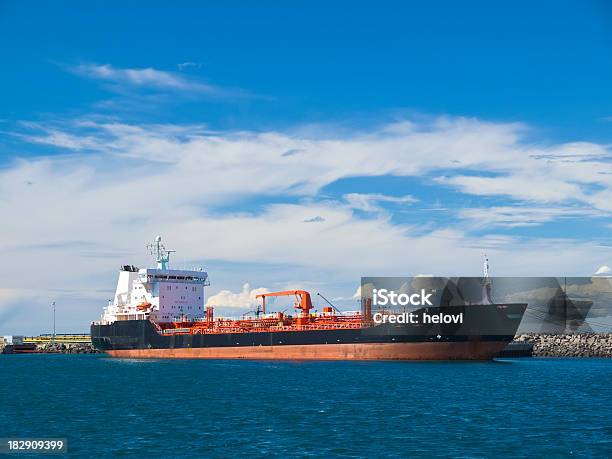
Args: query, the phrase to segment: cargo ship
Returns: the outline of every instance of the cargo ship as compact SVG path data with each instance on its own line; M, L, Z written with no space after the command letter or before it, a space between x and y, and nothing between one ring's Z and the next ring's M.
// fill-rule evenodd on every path
M390 317L390 311L373 311L371 298L361 299L359 311L341 312L330 303L319 310L314 307L310 293L304 290L294 290L264 293L257 296L260 303L257 310L240 318L215 317L213 306L205 306L204 288L210 284L207 272L202 269L178 270L169 268L171 250L166 250L159 235L148 247L157 262L157 267L140 269L132 265L121 266L115 296L104 309L101 319L91 323L91 338L94 346L115 358L171 358L297 360L489 360L502 351L513 338L528 304L495 304L486 300L480 304L428 305L411 311L416 315L461 317L461 323L404 323L400 320L375 320ZM270 298L291 297L295 313L269 312Z

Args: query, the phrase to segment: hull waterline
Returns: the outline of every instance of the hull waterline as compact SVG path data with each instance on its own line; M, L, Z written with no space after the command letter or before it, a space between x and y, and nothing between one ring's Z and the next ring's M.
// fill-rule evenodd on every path
M232 333L170 333L162 332L147 320L118 321L107 325L94 324L91 328L92 343L112 357L125 358L240 359L271 360L488 360L494 358L513 339L525 309L525 304L507 305L481 305L446 307L444 311L454 310L461 311L465 316L465 322L460 325L434 325L390 324L372 325L349 329L297 329L289 331L275 331ZM433 312L437 312L439 308L428 308Z
M118 358L153 359L239 359L262 360L355 360L359 361L378 360L490 360L507 346L507 341L501 342L458 342L436 343L401 343L304 345L204 348L111 350L107 351L108 355Z

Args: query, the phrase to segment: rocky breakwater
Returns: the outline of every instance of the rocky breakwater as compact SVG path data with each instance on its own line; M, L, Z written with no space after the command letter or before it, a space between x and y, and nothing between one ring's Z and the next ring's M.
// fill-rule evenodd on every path
M518 335L515 339L514 342L528 342L533 344L533 357L605 357L612 358L612 333L599 334L593 333L557 334L549 334L530 333Z
M79 354L88 354L101 353L96 349L95 349L91 343L46 343L48 344L39 345L38 348L39 351L45 353Z

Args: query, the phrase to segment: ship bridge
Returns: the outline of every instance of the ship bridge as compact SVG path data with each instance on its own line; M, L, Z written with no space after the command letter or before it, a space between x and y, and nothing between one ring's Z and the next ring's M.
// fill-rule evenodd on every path
M155 256L157 267L139 269L132 265L125 265L121 267L114 300L110 301L108 306L104 308L102 323L111 323L117 320L136 320L149 319L155 322L165 322L191 320L204 316L204 287L210 285L207 272L202 269L194 269L190 270L169 268L170 254L175 251L164 248L159 235L153 243L147 246L151 254Z
M138 271L140 282L145 283L150 283L167 281L174 282L189 283L209 285L208 273L202 270L182 270L150 268L145 268Z

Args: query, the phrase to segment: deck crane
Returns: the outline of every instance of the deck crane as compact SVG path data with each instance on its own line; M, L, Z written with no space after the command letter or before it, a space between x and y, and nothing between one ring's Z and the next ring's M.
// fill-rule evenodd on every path
M310 322L310 310L313 308L309 292L302 290L287 290L289 291L284 291L265 293L257 295L256 298L262 298L262 310L264 315L265 313L266 297L291 296L295 296L296 300L294 304L295 309L300 309L301 313L296 322L299 325L304 325Z

